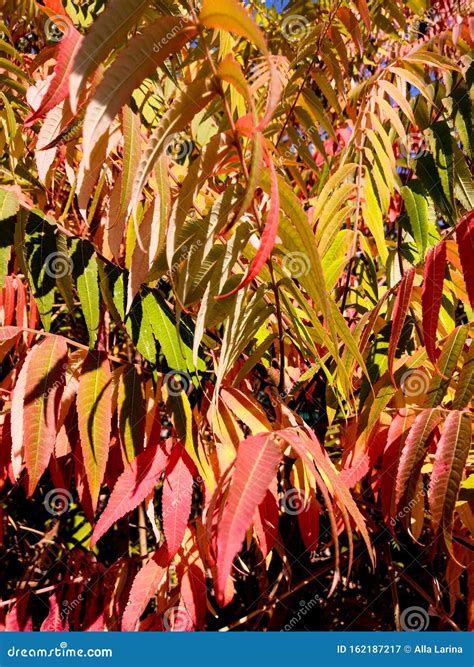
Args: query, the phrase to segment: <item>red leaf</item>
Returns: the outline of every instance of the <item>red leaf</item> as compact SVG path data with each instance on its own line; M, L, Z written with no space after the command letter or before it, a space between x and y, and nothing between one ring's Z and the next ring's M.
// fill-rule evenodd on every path
M192 462L182 445L176 445L172 452L166 468L162 499L163 515L163 527L170 558L175 555L182 543L191 511L193 486Z
M277 176L275 168L272 161L265 152L265 160L270 170L271 184L271 199L269 212L265 227L263 231L259 247L246 276L236 287L229 292L215 297L217 299L224 299L234 294L247 285L257 276L270 256L274 246L278 230L279 216L279 196Z
M441 436L437 446L429 488L429 503L431 511L431 522L435 533L441 527L446 542L449 546L450 540L451 526L456 501L471 442L471 421L468 413L452 410L448 415L441 430Z
M37 4L38 8L45 11L45 8L53 11L46 11L50 15L54 15L54 13L58 15L66 16L67 17L68 15L63 6L61 0L44 0L44 8Z
M39 107L26 118L24 125L27 127L31 126L36 120L44 116L52 109L62 102L68 94L69 78L72 68L74 56L78 49L83 38L79 32L71 23L65 33L58 45L57 60L54 71L54 75Z
M415 269L413 268L404 275L399 286L393 310L392 327L388 352L388 369L393 385L396 386L393 370L393 364L398 343L403 327L410 302L415 274Z
M371 23L370 14L366 0L356 0L356 4L359 11L362 19L366 27L369 34L371 29Z
M53 592L49 599L49 614L42 624L40 630L44 632L60 632L69 631L68 617L62 612L55 592Z
M105 509L95 527L90 543L92 548L98 540L116 521L139 505L155 487L167 463L167 456L159 444L148 447L129 464L118 479Z
M398 510L398 506L402 504L408 506L415 492L421 469L431 440L430 436L441 419L441 413L435 409L427 409L418 414L409 432L405 442L398 466L398 470L395 482L395 506Z
M261 551L265 558L272 549L278 534L279 511L277 501L270 489L268 489L262 501L259 505L254 517L254 524Z
M395 414L389 428L387 438L387 442L383 456L381 470L377 485L380 490L381 497L382 513L388 526L390 524L390 518L395 515L394 498L394 479L396 478L398 462L404 445L415 416L413 412L404 408Z
M233 473L231 485L218 529L217 542L217 567L216 592L218 600L223 601L225 596L225 587L235 557L242 545L246 532L250 525L255 512L258 506L264 498L266 492L274 477L282 455L280 449L268 433L263 433L248 438L240 443Z
M199 561L191 564L185 568L181 578L181 586L180 595L186 609L195 628L200 629L204 628L205 621L207 610L207 590L205 573Z
M474 208L463 217L456 227L456 237L461 264L471 307L474 308L474 265L473 261L474 253Z
M443 289L446 258L446 244L444 241L431 248L427 255L423 278L422 301L422 311L423 315L422 319L424 340L427 353L430 360L436 365L436 362L438 354L436 348L436 336L438 321Z
M129 600L124 612L122 619L122 631L134 631L138 622L148 603L154 594L159 583L166 571L166 568L169 562L169 557L165 544L155 552L152 558L148 560L135 577L130 591Z

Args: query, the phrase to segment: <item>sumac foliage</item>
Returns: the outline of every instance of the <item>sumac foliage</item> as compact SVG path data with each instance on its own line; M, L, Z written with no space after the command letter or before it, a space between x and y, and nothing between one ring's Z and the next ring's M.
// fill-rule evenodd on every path
M474 368L471 319L474 302L473 65L474 18L463 0L346 0L270 2L151 0L3 2L0 16L0 462L2 575L0 621L9 630L143 630L400 628L400 610L417 604L430 609L431 628L464 629L471 623L474 603L471 420ZM316 594L318 609L295 622L295 610Z

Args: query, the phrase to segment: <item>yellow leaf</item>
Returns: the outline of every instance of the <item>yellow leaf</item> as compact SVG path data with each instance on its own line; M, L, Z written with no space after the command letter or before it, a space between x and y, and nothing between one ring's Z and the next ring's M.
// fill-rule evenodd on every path
M267 53L266 43L262 33L241 4L235 0L203 0L201 11L199 17L201 24L208 28L223 29L247 39L255 44L263 53Z

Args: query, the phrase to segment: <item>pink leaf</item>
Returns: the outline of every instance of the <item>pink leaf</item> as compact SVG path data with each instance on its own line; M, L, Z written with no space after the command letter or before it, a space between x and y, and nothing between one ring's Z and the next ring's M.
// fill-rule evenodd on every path
M252 521L255 511L264 498L265 494L275 475L282 456L280 449L269 433L263 433L248 438L240 443L229 492L218 529L217 540L217 569L216 592L218 600L223 601L225 597L225 587L235 557L242 545L246 532Z
M68 617L62 613L61 607L58 603L57 597L55 592L53 592L49 599L49 613L47 617L43 622L40 629L43 632L60 632L69 631Z
M365 451L350 463L352 465L345 465L340 475L346 485L351 488L355 485L372 470L385 449L388 429L380 426L378 422L369 436Z
M135 578L132 585L127 606L122 617L122 631L134 631L138 622L148 603L154 594L159 583L166 571L166 568L169 562L169 557L165 544L155 552L155 554L145 564L138 573Z
M381 473L378 479L378 488L380 489L382 510L386 523L390 524L390 518L394 516L395 512L394 493L394 483L397 473L398 464L402 450L415 416L413 412L407 409L403 408L394 415L388 431L387 441L382 460Z
M27 117L24 124L27 127L31 126L37 119L43 117L52 109L62 102L68 94L69 78L72 68L73 58L78 49L83 38L77 29L71 24L68 28L63 38L58 45L57 61L54 72L54 75L40 106Z
M156 485L167 463L167 456L159 444L148 447L133 460L125 469L117 481L106 508L96 524L91 540L91 547L93 547L100 537L120 518L135 508L146 498Z
M429 503L431 511L431 522L435 534L441 527L446 544L450 546L453 516L460 485L472 441L472 429L470 416L467 412L452 410L448 415L441 430L441 436L436 449L435 459L431 476L429 491Z
M33 631L33 625L31 611L29 607L30 597L30 592L23 593L18 590L17 601L10 608L6 616L5 623L5 630L8 632L26 632Z
M163 515L163 528L170 556L174 556L181 545L186 529L191 511L193 484L192 463L182 445L176 445L172 452L166 468L162 499Z
M421 469L431 440L431 436L435 428L441 420L441 413L435 409L427 409L418 414L407 436L399 462L395 483L395 506L398 510L398 505L410 506L410 502L415 494L417 484Z

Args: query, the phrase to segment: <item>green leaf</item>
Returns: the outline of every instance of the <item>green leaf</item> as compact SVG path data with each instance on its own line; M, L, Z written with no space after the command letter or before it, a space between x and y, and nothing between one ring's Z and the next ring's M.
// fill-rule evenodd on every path
M453 162L454 164L453 143L449 127L445 121L438 121L431 126L426 132L429 141L430 147L436 166L444 193L449 202L452 200L453 193L454 179Z
M100 319L100 298L98 278L98 266L97 257L92 245L88 241L74 239L72 246L72 253L71 257L73 264L73 274L76 280L77 290L88 331L90 348L94 347L96 343Z
M118 396L118 422L120 434L126 460L130 462L142 451L143 447L145 428L145 420L146 414L142 379L135 366L130 366L124 368L119 377Z
M148 292L142 301L144 312L151 325L153 333L160 346L169 367L173 370L194 372L195 368L192 358L192 337L189 331L181 321L178 328L175 317L160 295L155 292ZM202 371L205 367L202 360L198 359L198 366Z
M152 301L154 298L151 293L146 293L143 297L140 293L134 300L125 320L125 325L130 336L139 353L146 359L152 363L156 363L156 344L150 319L149 312L153 307Z
M421 259L424 259L428 245L429 210L428 203L423 186L419 181L411 181L408 186L403 186L401 192L407 212L413 237L416 243L418 252L420 253Z
M44 328L49 332L55 296L56 279L55 263L57 257L56 240L53 226L45 218L31 212L25 226L25 252L28 269L28 277Z
M375 194L371 177L367 173L364 191L365 203L362 208L364 220L372 235L375 241L380 258L383 264L386 264L388 256L388 251L385 239L383 220L382 212Z

